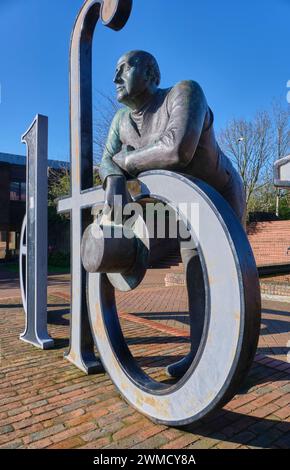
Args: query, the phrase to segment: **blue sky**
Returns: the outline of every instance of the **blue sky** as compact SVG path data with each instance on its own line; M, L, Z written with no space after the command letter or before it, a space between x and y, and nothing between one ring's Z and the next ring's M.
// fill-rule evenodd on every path
M183 79L196 79L203 87L210 105L214 111L217 131L233 117L251 118L258 109L268 107L275 96L286 103L286 85L290 77L289 48L290 0L134 0L133 13L125 29L118 33L98 25L94 40L94 89L109 95L115 94L112 79L116 61L122 53L132 49L144 49L154 54L160 63L162 75L161 87L168 87ZM25 146L20 143L20 138L37 112L49 116L49 157L66 160L69 156L68 103L68 57L70 36L75 17L83 0L0 0L0 75L1 91L0 118L0 152L25 154Z

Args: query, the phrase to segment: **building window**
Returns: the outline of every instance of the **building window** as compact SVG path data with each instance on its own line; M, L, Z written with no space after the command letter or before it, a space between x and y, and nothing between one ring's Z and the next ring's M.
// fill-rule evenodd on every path
M20 195L20 197L21 201L26 201L26 184L25 182L21 182Z
M26 199L26 184L25 182L15 181L11 181L10 184L10 201L25 201Z
M15 258L18 254L19 256L19 248L20 234L16 232L0 232L0 260L5 260L3 259L9 260Z
M19 200L19 182L10 182L10 199L11 201L15 201Z
M0 259L4 259L5 258L6 250L6 245L7 247L6 241L7 233L5 232L0 232Z

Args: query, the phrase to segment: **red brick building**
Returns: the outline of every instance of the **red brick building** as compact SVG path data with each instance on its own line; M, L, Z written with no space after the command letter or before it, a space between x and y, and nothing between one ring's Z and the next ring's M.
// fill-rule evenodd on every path
M20 235L22 223L25 212L26 190L26 157L23 156L0 153L0 260L7 259L18 253ZM59 161L49 160L48 163L49 167L56 169L62 168L68 164Z

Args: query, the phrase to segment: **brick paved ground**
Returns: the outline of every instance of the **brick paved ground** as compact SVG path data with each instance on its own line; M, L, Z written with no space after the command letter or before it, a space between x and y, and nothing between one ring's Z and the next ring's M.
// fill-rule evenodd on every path
M146 448L150 449L161 448L290 448L290 365L285 358L288 352L287 343L290 339L290 323L289 304L264 302L262 327L258 354L246 382L235 398L224 408L205 420L182 430L154 424L133 409L122 399L107 375L86 376L63 358L63 353L68 344L69 324L69 300L68 285L64 281L62 285L53 284L49 291L49 331L56 341L56 348L52 351L41 351L18 340L19 333L23 330L24 320L19 298L10 296L18 290L2 289L0 295L1 361L0 378L0 448ZM119 294L117 300L123 329L131 350L141 366L156 380L165 380L164 366L184 354L188 348L188 320L186 296L183 287L160 288L164 274L157 270L146 279L143 287L130 294Z
M8 272L0 269L0 299L12 298L16 298L20 297L20 291L18 274ZM69 292L70 281L68 275L50 275L48 279L48 291L64 291Z

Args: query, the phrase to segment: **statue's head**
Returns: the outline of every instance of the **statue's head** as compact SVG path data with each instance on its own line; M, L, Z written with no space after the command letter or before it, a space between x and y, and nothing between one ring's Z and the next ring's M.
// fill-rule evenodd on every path
M118 101L128 106L133 107L140 96L150 93L153 94L157 89L160 83L161 79L160 69L156 60L150 53L138 50L129 52L123 55L119 60L116 67L116 72L114 80L117 90L117 97Z

